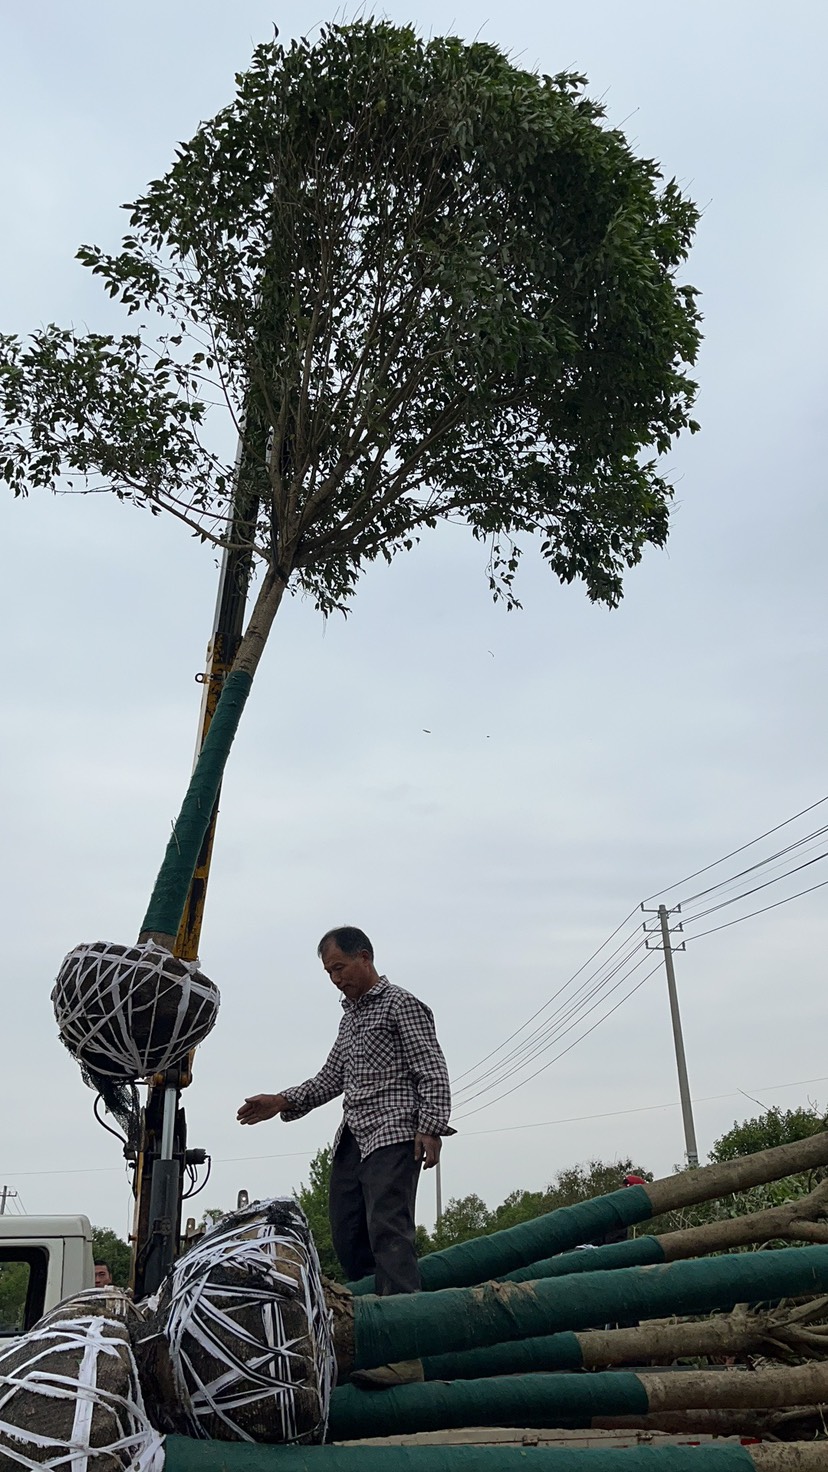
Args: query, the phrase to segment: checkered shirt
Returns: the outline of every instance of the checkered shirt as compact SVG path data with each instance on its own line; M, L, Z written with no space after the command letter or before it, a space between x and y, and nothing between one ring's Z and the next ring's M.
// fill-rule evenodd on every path
M412 1140L417 1133L440 1136L456 1133L449 1125L451 1095L445 1059L436 1036L432 1012L423 1002L383 977L357 1000L342 999L343 1014L335 1043L319 1074L300 1085L280 1091L291 1106L280 1115L285 1122L294 1120L343 1093L343 1118L334 1143L334 1151L347 1124L363 1158L382 1146Z

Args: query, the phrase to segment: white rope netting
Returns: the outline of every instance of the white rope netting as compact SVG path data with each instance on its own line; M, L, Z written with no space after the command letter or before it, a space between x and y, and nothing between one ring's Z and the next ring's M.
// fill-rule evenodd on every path
M0 1468L43 1472L44 1468L57 1472L164 1472L163 1437L152 1427L146 1415L136 1366L125 1324L96 1315L61 1318L53 1312L49 1323L38 1327L0 1352Z
M332 1317L326 1303L317 1254L305 1215L291 1198L278 1198L251 1206L224 1219L178 1261L159 1295L178 1400L192 1435L229 1440L285 1442L324 1440L335 1370Z
M208 1035L216 1020L220 999L218 988L198 969L198 963L180 960L165 949L149 942L128 947L102 941L76 946L63 960L51 997L62 1042L90 1075L132 1082L177 1064Z

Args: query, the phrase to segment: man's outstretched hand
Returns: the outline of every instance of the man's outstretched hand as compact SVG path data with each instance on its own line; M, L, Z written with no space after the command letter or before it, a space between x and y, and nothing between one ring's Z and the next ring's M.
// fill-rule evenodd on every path
M252 1125L272 1118L289 1107L288 1101L281 1094L260 1094L246 1099L238 1111L237 1118L238 1122L244 1125Z
M422 1161L423 1169L428 1169L435 1166L439 1159L442 1144L441 1137L417 1133L414 1142L415 1159Z

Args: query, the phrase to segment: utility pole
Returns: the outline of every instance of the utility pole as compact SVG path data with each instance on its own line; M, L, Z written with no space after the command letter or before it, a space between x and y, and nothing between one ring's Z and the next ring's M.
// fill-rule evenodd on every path
M656 913L661 937L661 945L650 946L649 939L645 943L648 949L663 949L681 1103L687 1163L690 1168L699 1166L698 1153L687 1070L673 958L674 949L685 950L685 942L674 948L672 944L669 917L671 913L680 912L680 904L672 911L662 904L658 908ZM646 920L643 927L648 937L657 932L649 929ZM680 932L684 928L680 922L677 928Z
M16 1199L18 1193L4 1185L0 1190L0 1216L5 1215L7 1200Z

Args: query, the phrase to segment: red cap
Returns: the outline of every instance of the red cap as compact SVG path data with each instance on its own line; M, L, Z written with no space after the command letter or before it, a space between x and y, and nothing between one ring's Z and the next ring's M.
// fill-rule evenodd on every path
M624 1176L623 1183L625 1186L646 1185L647 1183L644 1177L637 1174L632 1173Z

